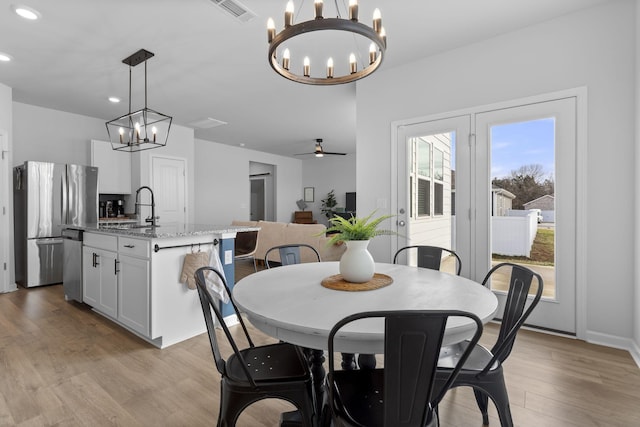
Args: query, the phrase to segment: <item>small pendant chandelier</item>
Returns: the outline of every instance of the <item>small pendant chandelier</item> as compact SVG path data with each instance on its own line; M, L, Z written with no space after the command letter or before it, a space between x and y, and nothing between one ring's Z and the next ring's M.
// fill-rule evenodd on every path
M172 120L172 117L163 114L147 107L147 60L153 57L153 53L142 49L121 61L129 66L129 113L107 122L106 127L113 150L132 152L136 152L165 146L167 142ZM132 113L131 106L132 68L136 66L144 61L144 108Z
M323 13L323 0L314 0L314 19L294 24L294 2L290 0L286 7L284 15L284 29L277 34L273 19L269 18L267 25L267 35L269 46L268 56L271 67L280 75L295 82L314 85L332 85L349 83L367 76L375 71L381 65L387 44L385 31L382 25L380 10L374 9L372 28L358 21L358 5L357 0L349 0L348 11L348 18L341 18L337 0L334 1L337 18L324 18ZM296 38L302 40L302 35L314 32L328 30L350 33L354 38L361 37L370 42L368 54L358 55L352 52L349 56L348 67L346 57L336 61L334 67L334 58L330 55L326 60L326 69L315 66L316 73L312 73L309 57L305 55L299 66L292 65L291 52L288 48L278 51L279 47ZM344 62L343 73L338 73L339 66ZM361 65L357 66L359 57Z

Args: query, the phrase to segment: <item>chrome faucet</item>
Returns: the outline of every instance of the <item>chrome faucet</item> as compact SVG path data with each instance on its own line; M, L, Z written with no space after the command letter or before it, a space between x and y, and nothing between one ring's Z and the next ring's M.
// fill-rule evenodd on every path
M156 227L155 205L154 195L153 190L147 186L143 186L136 190L135 213L139 215L139 206L151 206L151 217L145 219L145 223L151 223L151 226ZM151 204L143 204L139 203L139 195L142 189L146 189L150 192L151 198Z

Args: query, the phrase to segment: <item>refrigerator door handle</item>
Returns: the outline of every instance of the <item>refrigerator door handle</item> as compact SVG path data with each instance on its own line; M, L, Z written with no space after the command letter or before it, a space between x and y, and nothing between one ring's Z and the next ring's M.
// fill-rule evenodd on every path
M69 207L68 194L68 174L65 166L65 173L62 174L61 187L60 189L61 193L61 201L62 199L61 208L61 220L64 225L69 223L68 213Z

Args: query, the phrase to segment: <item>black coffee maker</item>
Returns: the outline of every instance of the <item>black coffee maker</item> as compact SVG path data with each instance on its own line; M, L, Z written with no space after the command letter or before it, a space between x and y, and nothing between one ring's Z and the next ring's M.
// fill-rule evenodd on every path
M115 212L115 217L120 217L124 216L124 200L122 199L118 199L113 201L113 208Z

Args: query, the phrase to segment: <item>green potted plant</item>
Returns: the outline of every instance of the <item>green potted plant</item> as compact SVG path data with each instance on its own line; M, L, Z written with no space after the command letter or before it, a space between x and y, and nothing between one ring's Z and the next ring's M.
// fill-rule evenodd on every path
M334 215L335 208L337 204L333 188L327 195L326 199L321 199L321 212L325 214L326 218L331 219Z
M378 229L379 225L385 220L392 217L394 215L383 215L377 218L373 219L372 218L376 211L374 211L366 217L353 217L346 219L339 216L334 216L329 219L330 226L326 231L329 233L334 233L328 243L333 244L343 241L347 245L347 249L340 259L340 273L345 281L359 283L367 282L372 279L375 273L375 264L373 259L367 248L370 240L376 236L385 235L392 235L397 233L387 229Z

